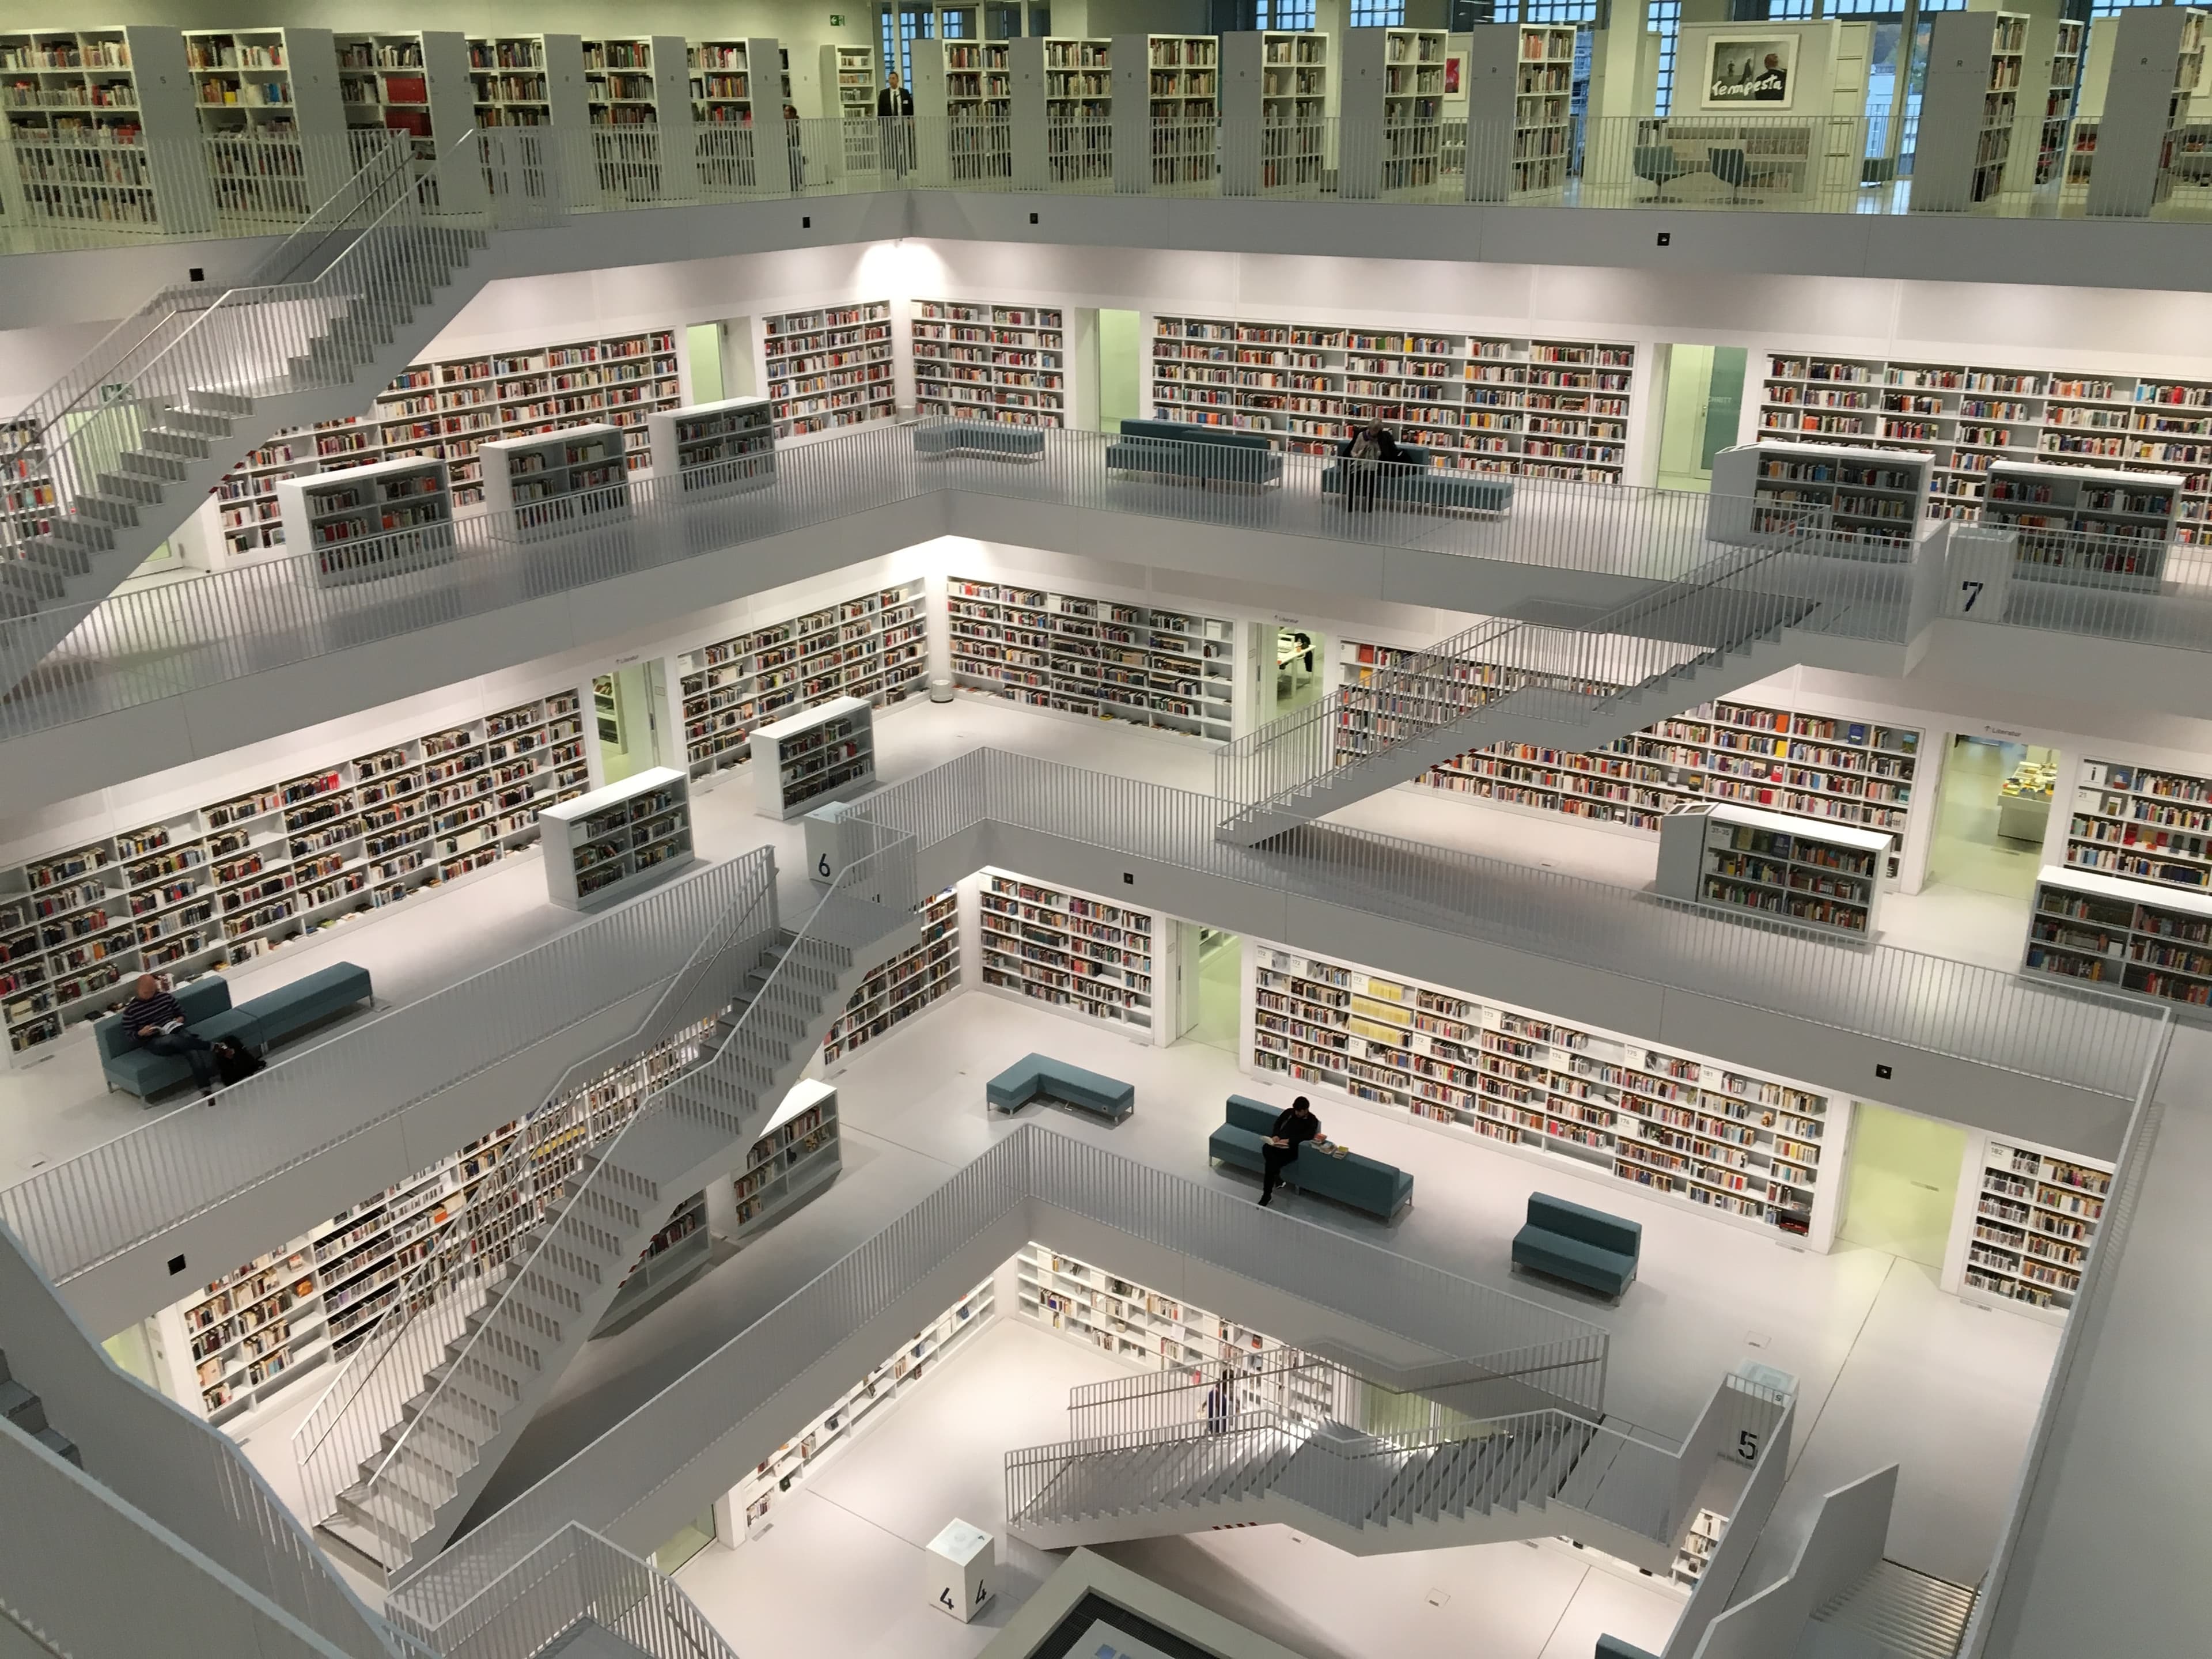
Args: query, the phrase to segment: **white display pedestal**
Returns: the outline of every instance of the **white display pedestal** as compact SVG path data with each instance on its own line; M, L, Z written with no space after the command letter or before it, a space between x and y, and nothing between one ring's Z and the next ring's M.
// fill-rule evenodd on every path
M1998 623L2004 619L2017 556L2017 533L2012 530L1954 524L1945 554L1946 582L1943 605L1946 617Z
M932 1606L966 1624L996 1593L986 1576L995 1577L992 1535L966 1522L954 1519L929 1543L925 1553L927 1590Z
M834 884L843 870L842 819L851 808L848 803L834 801L805 814L802 821L809 878L817 885L826 887Z

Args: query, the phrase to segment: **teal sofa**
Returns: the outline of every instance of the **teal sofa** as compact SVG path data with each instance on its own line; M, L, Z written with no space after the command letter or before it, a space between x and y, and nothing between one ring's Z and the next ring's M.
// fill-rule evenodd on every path
M1595 1659L1656 1659L1656 1656L1620 1638L1601 1632L1595 1644Z
M1421 463L1370 465L1376 468L1373 498L1377 507L1397 510L1450 511L1503 517L1510 508L1514 492L1512 479L1450 468L1438 468L1425 461ZM1324 470L1320 485L1323 495L1343 495L1348 471L1340 459Z
M357 1005L374 1003L368 970L350 963L336 963L234 1007L228 981L211 974L174 993L189 1030L211 1042L229 1036L258 1054ZM155 1054L143 1048L118 1012L94 1022L94 1039L109 1091L119 1088L144 1100L191 1077L190 1064L181 1056Z
M1283 1169L1281 1180L1301 1192L1321 1196L1390 1222L1411 1205L1414 1182L1410 1172L1350 1152L1340 1157L1314 1151L1310 1143ZM1239 1095L1227 1097L1225 1121L1208 1138L1209 1159L1256 1173L1263 1171L1262 1149L1281 1109Z
M1044 1098L1086 1110L1118 1122L1133 1113L1134 1085L1033 1052L988 1082L987 1101L990 1109L1011 1114L1035 1099Z
M1510 1247L1513 1265L1580 1285L1618 1300L1637 1275L1640 1255L1641 1225L1573 1202L1533 1193L1527 1202L1526 1224L1516 1234Z
M953 454L973 455L993 459L1025 460L1042 459L1046 435L1042 427L995 422L953 420L917 426L915 429L915 447L916 453L939 459Z
M1284 459L1261 434L1226 428L1158 420L1123 419L1117 439L1107 447L1105 464L1109 471L1149 474L1167 479L1267 487L1281 483Z

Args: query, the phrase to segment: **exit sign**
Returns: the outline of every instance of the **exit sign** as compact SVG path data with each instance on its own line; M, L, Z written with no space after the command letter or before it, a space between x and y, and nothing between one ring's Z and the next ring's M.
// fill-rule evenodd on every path
M845 26L845 16L841 14L830 14L830 25L833 27L842 27Z

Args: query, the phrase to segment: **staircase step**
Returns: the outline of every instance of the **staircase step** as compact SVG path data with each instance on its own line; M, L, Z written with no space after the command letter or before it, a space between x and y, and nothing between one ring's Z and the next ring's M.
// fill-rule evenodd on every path
M94 495L74 496L69 508L72 516L89 520L95 520L117 526L136 526L139 517L137 506L131 501Z
M0 560L0 585L31 601L30 609L37 609L66 596L67 587L63 574L42 560L23 558Z
M384 1538L380 1533L343 1515L334 1515L318 1522L314 1529L319 1540L327 1547L336 1545L333 1553L378 1583L384 1583L410 1560L412 1551Z
M413 1500L389 1490L372 1490L358 1484L337 1492L336 1501L339 1516L373 1531L389 1542L409 1549L434 1525L434 1511L425 1514Z
M55 1454L82 1469L83 1463L82 1454L75 1443L52 1427L49 1426L37 1430L34 1437Z
M48 1425L40 1399L20 1382L10 1380L0 1383L0 1414L27 1434L36 1436Z
M122 450L117 459L126 474L172 482L183 482L189 475L190 469L184 462L172 456L140 449Z
M207 410L184 406L176 406L163 410L158 418L158 426L166 430L194 433L210 439L230 435L234 422L228 416Z
M222 416L240 416L252 413L255 404L251 398L222 392L196 388L186 392L185 407L191 410Z
M149 451L203 459L211 453L212 444L208 437L187 431L174 431L156 425L141 431L141 441Z
M141 477L132 473L104 473L98 474L95 482L99 494L108 497L150 505L160 503L163 498L160 483L152 478Z
M1814 1612L1814 1623L1863 1632L1903 1659L1954 1659L1977 1599L1974 1590L1884 1559L1856 1583Z

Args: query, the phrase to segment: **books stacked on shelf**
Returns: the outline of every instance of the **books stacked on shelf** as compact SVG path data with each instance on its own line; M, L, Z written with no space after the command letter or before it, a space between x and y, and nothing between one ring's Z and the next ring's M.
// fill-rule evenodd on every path
M915 114L925 124L942 123L946 131L948 178L954 185L1008 179L1012 176L1012 90L1009 43L967 40L944 40L934 44L919 40L911 46Z
M845 696L884 708L902 702L922 686L927 672L924 586L917 580L860 595L697 647L676 658L689 769L695 780L744 764L751 759L750 736L756 727L788 710Z
M1150 726L1224 742L1231 737L1235 665L1235 624L1224 619L955 576L947 584L952 665L957 683L1033 707Z
M1015 143L1023 150L1042 140L1046 164L1042 182L1059 183L1111 178L1113 155L1111 44L1106 38L1047 37L1008 43L1012 88L1012 118L1019 128Z
M302 1239L283 1249L263 1255L210 1283L174 1309L202 1413L218 1423L249 1409L282 1382L329 1357L330 1340L309 1241Z
M666 879L694 861L693 835L687 775L675 769L656 768L546 809L539 815L544 836L548 895L552 902L582 912L601 908Z
M687 60L694 122L701 125L744 127L752 124L754 96L748 41L741 39L719 39L688 42Z
M1662 819L1656 889L1659 893L1729 914L1742 913L1861 942L1870 942L1876 930L1878 900L1891 840L1884 832L1822 825L1803 818L1729 804L1703 804L1682 808Z
M304 219L319 203L323 188L343 182L347 173L335 155L309 156L299 148L301 139L331 143L348 130L333 36L321 28L265 28L247 30L188 30L184 33L185 52L202 131L207 137L229 141L213 149L216 200L228 212L288 220ZM307 178L311 161L323 178Z
M1058 308L975 301L918 300L914 301L909 323L919 413L1058 428L1066 423L1066 366L1062 313Z
M594 1335L611 1333L678 1290L708 1262L713 1241L708 1227L707 1198L703 1190L680 1201L671 1212L666 1224L654 1234L623 1279L594 1331Z
M653 40L645 37L623 40L584 40L582 48L587 117L592 125L604 127L655 126L658 123Z
M1442 30L1389 27L1351 29L1340 33L1344 64L1340 100L1340 194L1364 198L1434 188L1443 177L1443 103L1446 89L1448 35Z
M2145 882L2048 866L2039 872L2022 964L2025 970L2201 1009L2212 1006L2212 892L2159 889Z
M757 791L757 811L772 818L787 821L831 802L862 794L876 785L872 705L866 698L842 696L779 720L755 727L749 737Z
M2162 582L2167 545L2173 536L2186 478L2179 473L2156 473L2001 460L1989 468L1981 522L2010 527L2017 532L2016 573L2157 592Z
M52 532L58 500L50 458L41 441L42 428L33 420L18 417L0 422L0 538L13 542L26 541Z
M1827 516L1818 526L1822 550L1831 553L1850 551L1889 562L1907 560L1923 521L1931 462L1923 452L1789 441L1760 441L1723 449L1714 456L1709 532L1716 539L1748 544L1789 539L1799 534L1818 513Z
M564 691L283 780L276 780L0 871L0 996L12 1054L31 1056L64 1031L121 1006L131 976L153 971L178 985L471 872L537 841L538 811L587 787L578 696Z
M960 987L959 919L957 890L949 887L925 902L921 911L921 941L868 974L849 1000L845 1010L825 1035L821 1053L825 1065L834 1066L857 1049L921 1012Z
M1679 1547L1670 1577L1675 1584L1693 1589L1702 1577L1706 1566L1725 1533L1730 1518L1710 1508L1699 1508Z
M1964 211L2000 195L2013 157L2029 18L2025 15L2002 11L1978 11L1943 16L1934 23L1918 125L1911 205L1917 210Z
M1224 190L1231 195L1276 191L1318 191L1328 170L1328 104L1331 34L1321 32L1259 31L1231 33L1221 37L1221 110L1224 125L1222 167Z
M650 414L647 425L652 469L655 478L677 481L674 487L682 501L701 500L765 486L775 477L774 422L769 401L764 398L742 397Z
M957 1354L963 1351L995 1313L993 1282L987 1279L902 1344L811 1422L740 1480L729 1494L731 1529L720 1534L732 1544L767 1528L775 1509L836 1451L848 1444L858 1431L882 1420L882 1414Z
M522 43L470 40L466 46L468 68L486 72L472 75L465 91L442 84L444 35L400 32L363 34L339 33L334 40L340 96L349 129L373 133L380 130L409 133L411 153L420 161L435 161L439 140L451 125L543 125L532 116L532 101L521 97L523 83L535 77L522 71ZM515 93L512 105L502 93Z
M485 504L497 533L504 538L522 541L547 538L629 516L631 502L623 428L610 424L576 427L549 435L499 440L485 443L481 449Z
M837 1091L819 1080L806 1079L793 1085L750 1150L745 1164L732 1178L732 1240L740 1243L775 1224L836 1178L842 1169Z
M2110 1193L2111 1165L2021 1143L1989 1139L1974 1200L1974 1224L1963 1273L1961 1294L1966 1299L2033 1310L2060 1320L2070 1310Z
M421 568L452 558L455 542L447 464L431 456L394 459L302 478L278 477L277 494L286 544L295 551L313 553L316 581L325 586L344 586Z
M825 114L847 122L872 122L877 117L877 90L874 47L866 44L826 44L822 48L822 88Z
M768 389L779 439L890 419L896 412L891 325L888 301L870 302L774 315L763 319L763 348Z
M1129 109L1146 111L1150 125L1151 179L1154 184L1211 183L1215 177L1220 72L1218 40L1213 36L1156 34L1141 37L1145 79L1141 100L1132 85L1120 89Z
M1563 189L1574 156L1573 88L1578 31L1573 25L1519 25L1517 62L1513 84L1515 99L1510 152L1510 188L1516 194L1540 194Z
M146 138L190 144L198 131L194 87L180 33L171 28L132 27L76 29L0 30L0 76L5 76L6 130L25 211L33 219L158 227L167 216L189 222L205 204L204 185L195 179L156 174Z
M1401 441L1419 447L1443 467L1577 482L1620 483L1624 475L1637 348L1632 344L1443 334L1162 315L1155 319L1152 372L1152 412L1159 418L1258 431L1293 453L1330 455L1358 423L1379 416L1398 422Z
M1076 1012L1150 1039L1152 1032L1154 918L1151 914L1000 874L987 872L979 892L980 975L983 984Z
M1335 1416L1339 1409L1327 1382L1297 1368L1303 1354L1271 1336L1031 1241L1018 1253L1015 1266L1019 1316L1143 1370L1182 1371L1192 1386L1213 1386L1225 1371L1235 1379L1235 1398L1228 1414L1276 1410L1310 1418Z
M1882 831L1898 845L1905 828L1923 733L1914 728L1722 700L1663 720L1596 751L1586 753L1508 744L1470 752L1435 768L1420 781L1431 786L1531 810L1551 811L1656 833L1665 817L1689 801L1727 801ZM1370 684L1379 670L1403 673L1415 665L1422 653L1348 640L1342 646L1346 690ZM1356 757L1395 732L1390 712L1352 706L1342 714L1336 749L1340 761ZM1518 683L1518 672L1504 664L1468 664L1436 709L1466 708L1469 676L1501 691ZM1894 849L1884 873L1896 874Z
M2212 780L2170 769L2091 759L2085 760L2077 781L2064 854L2067 866L2136 881L2202 890L2212 886Z
M2039 186L2058 181L2066 160L2069 125L2074 115L2084 58L2087 23L2069 20L2057 22L2047 71L2046 89L2041 110L2033 183Z
M1827 443L1923 451L1934 460L1929 515L1972 520L1981 515L1991 469L2002 459L2182 476L2177 539L2193 544L2212 537L2212 383L2099 370L2025 369L1960 362L1839 358L1776 352L1767 356L1759 426L1763 435L1800 434Z
M1822 1202L1824 1146L1843 1143L1849 1104L1792 1083L1597 1029L1568 1025L1540 1014L1380 975L1346 963L1262 946L1255 961L1254 1066L1471 1133L1545 1160L1559 1159L1634 1183L1676 1202L1699 1206L1738 1224L1827 1249L1833 1204Z

